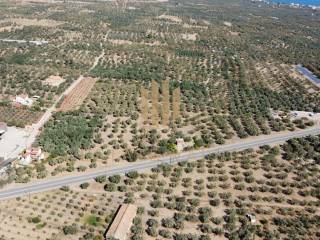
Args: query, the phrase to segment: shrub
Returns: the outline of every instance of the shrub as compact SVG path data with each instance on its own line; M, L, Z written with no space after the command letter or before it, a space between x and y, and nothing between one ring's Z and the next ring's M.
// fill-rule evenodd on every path
M114 175L109 177L109 181L112 183L118 184L120 182L121 178L121 176L119 175Z
M63 233L66 235L73 235L77 233L78 229L77 225L75 224L71 224L73 225L64 226L63 229Z
M89 183L85 182L85 183L80 184L80 188L83 189L87 189L89 187Z
M116 185L112 183L108 183L110 184L106 184L104 187L104 190L110 192L112 192L116 190Z
M102 183L106 181L106 177L104 176L99 176L95 178L95 181L99 183Z

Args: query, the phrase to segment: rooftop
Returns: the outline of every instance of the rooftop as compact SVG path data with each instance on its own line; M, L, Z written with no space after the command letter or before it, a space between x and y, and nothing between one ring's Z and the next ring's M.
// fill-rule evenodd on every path
M2 122L0 122L0 131L3 130L3 131L7 131L8 128L6 123Z
M115 238L119 240L126 240L132 224L132 222L136 214L137 210L137 206L130 204L124 204L119 207L119 208L116 215L106 233L106 239L113 238Z

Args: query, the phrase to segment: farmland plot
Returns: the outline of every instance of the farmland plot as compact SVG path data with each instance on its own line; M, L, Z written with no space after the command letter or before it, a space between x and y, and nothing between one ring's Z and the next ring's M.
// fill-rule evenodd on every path
M71 111L79 108L83 102L90 92L96 81L96 79L92 78L88 77L90 78L85 78L72 90L70 94L67 95L63 101L59 109L61 111Z
M17 108L13 108L4 106L0 106L0 122L5 122L9 125L13 125L21 127L23 127L27 125L31 125L33 123L37 122L40 118L42 114L42 112L29 110L30 109Z

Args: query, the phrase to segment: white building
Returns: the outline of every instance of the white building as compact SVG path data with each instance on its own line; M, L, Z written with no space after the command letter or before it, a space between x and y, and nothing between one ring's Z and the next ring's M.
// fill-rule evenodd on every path
M30 107L33 103L33 99L29 98L28 95L19 95L15 97L14 102L25 106L29 106Z
M7 124L3 122L0 122L0 138L8 129Z
M255 215L251 214L246 214L246 216L251 223L251 224L255 224L256 223L256 219Z
M177 138L176 141L176 147L178 152L182 152L187 146L188 148L188 144L186 144L183 138Z
M42 152L41 148L30 148L32 149L28 149L20 156L19 160L19 164L24 165L24 166L28 165L33 161L39 161L43 159L44 159L44 154Z

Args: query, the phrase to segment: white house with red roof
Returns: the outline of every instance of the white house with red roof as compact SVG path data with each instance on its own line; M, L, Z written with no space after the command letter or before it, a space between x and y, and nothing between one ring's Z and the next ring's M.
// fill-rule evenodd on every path
M25 152L20 156L19 160L19 164L24 165L28 165L33 161L39 161L43 159L44 159L44 154L42 152L41 148L32 148L25 150Z

